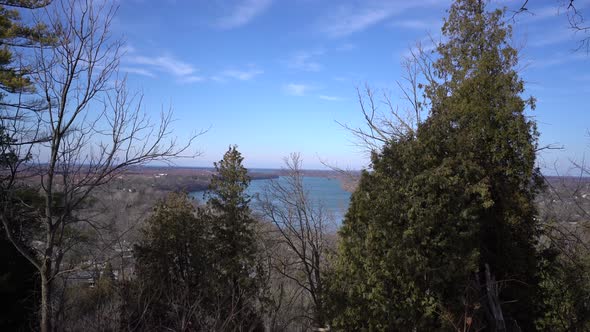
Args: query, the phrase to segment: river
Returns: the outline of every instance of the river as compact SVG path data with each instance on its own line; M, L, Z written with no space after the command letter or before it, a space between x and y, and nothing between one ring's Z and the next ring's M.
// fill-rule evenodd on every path
M334 216L335 221L340 223L344 217L350 201L351 194L343 189L339 180L337 179L325 177L315 177L307 176L302 178L304 186L308 193L308 198L314 203L320 203L330 213ZM264 192L270 181L285 181L285 177L281 176L277 179L268 179L252 180L247 190L247 194L252 198L251 207L255 212L258 211L256 195ZM202 202L204 191L196 191L190 194Z

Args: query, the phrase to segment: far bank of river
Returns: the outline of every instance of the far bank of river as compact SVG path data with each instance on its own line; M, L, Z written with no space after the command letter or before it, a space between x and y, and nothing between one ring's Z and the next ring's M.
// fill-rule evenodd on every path
M344 217L350 201L351 193L344 190L339 180L334 178L305 176L303 179L303 183L309 195L309 199L315 204L320 203L329 212L334 216L335 221L340 223ZM282 175L275 179L260 179L252 180L246 194L252 196L251 207L254 211L258 211L257 204L257 199L258 195L264 192L270 181L284 181L285 178ZM204 191L195 191L189 194L202 202Z

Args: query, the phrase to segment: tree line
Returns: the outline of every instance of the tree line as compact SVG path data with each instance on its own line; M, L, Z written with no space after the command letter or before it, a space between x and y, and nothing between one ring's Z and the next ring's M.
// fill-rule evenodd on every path
M365 128L348 128L371 153L371 166L363 172L338 232L329 213L309 197L303 184L302 159L295 153L286 158L287 176L274 182L255 200L246 193L250 181L240 152L232 145L217 164L203 204L198 204L185 193L172 193L157 202L149 215L141 221L137 239L119 255L131 254L132 274L123 278L124 264L116 267L106 253L125 233L94 214L99 191L132 166L184 156L199 133L182 142L171 136L171 113L165 113L154 123L141 112L141 96L131 93L118 73L122 42L112 39L108 29L117 10L111 3L26 1L0 1L0 167L1 251L5 268L0 273L0 289L3 295L0 325L10 330L71 331L87 330L108 331L521 331L585 331L590 329L590 260L584 230L568 228L560 216L541 209L539 195L551 190L536 164L539 132L529 112L535 109L535 98L525 96L525 85L517 70L519 52L509 43L512 31L503 9L487 10L485 0L455 0L442 27L443 38L432 52L416 47L404 63L406 85L400 85L410 109L403 113L387 98L388 114L379 114L376 97L371 89L358 93L366 123ZM32 26L22 22L17 8L42 13ZM93 286L72 281L82 273L91 273ZM260 206L258 213L251 211L254 203Z

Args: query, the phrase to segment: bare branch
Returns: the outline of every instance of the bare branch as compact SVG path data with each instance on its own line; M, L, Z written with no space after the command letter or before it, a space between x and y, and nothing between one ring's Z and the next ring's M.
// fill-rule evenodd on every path
M323 327L326 322L324 298L324 286L322 280L322 274L327 262L326 257L330 250L328 238L328 231L330 224L334 222L325 211L320 202L314 202L310 200L306 189L303 183L302 162L299 154L291 154L285 161L287 175L277 180L271 181L268 187L259 198L264 216L273 223L278 234L279 242L286 249L287 255L276 255L271 259L275 262L272 266L276 272L290 280L307 293L313 304L312 315L315 326Z

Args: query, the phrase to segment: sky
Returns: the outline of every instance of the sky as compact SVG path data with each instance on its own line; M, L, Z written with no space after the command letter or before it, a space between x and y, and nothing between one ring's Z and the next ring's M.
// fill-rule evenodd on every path
M396 83L403 78L402 59L418 41L429 47L429 36L440 39L440 28L450 1L431 0L413 1L243 0L177 1L121 0L112 28L115 35L123 36L126 42L120 70L127 74L130 87L144 93L144 109L155 117L162 108L174 110L174 133L181 138L202 130L208 131L196 140L192 150L202 152L198 158L176 161L181 166L211 166L214 161L220 160L230 144L237 144L244 157L246 167L273 168L282 167L284 157L293 152L301 153L305 168L323 168L322 161L341 168L359 169L368 165L368 158L350 133L338 123L356 127L364 123L355 89L368 85L376 91L387 93L395 106L405 107ZM590 95L590 55L583 50L575 50L582 35L568 29L568 21L558 0L530 1L528 12L515 15L513 44L521 50L520 72L526 83L527 94L537 97L537 109L528 114L536 119L541 134L540 145L553 145L562 149L540 151L539 164L545 173L567 173L573 160L581 161L586 153L590 160L590 113L588 100ZM509 10L517 10L524 1L494 1L490 6L507 6ZM590 1L576 1L579 10L590 15Z

